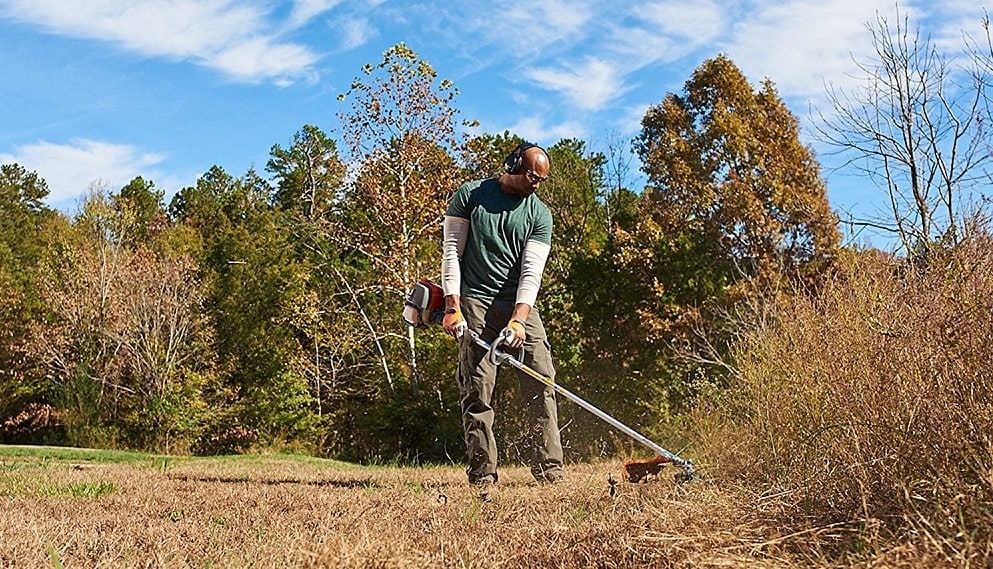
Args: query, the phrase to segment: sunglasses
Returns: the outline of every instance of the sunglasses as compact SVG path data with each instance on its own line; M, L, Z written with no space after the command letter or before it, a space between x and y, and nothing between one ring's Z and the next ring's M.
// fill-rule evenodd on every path
M540 183L546 181L548 177L547 176L543 177L538 175L530 169L524 169L524 173L527 177L532 183Z

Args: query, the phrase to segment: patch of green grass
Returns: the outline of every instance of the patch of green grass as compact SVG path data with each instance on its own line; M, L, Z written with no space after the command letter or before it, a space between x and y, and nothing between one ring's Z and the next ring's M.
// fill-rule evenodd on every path
M37 469L39 464L21 461L13 461L11 462L0 462L0 473L9 473L21 471L29 469Z
M191 460L203 461L216 460L227 462L265 462L269 461L282 462L290 462L307 466L332 469L341 468L355 468L360 465L334 460L298 454L285 454L281 453L269 454L263 453L261 454L227 455L221 455L206 457L195 457Z
M154 456L143 453L124 451L63 447L18 445L0 445L0 456L45 459L115 463L139 462L148 460Z
M477 523L481 518L483 498L478 498L470 502L467 508L462 513L463 521L467 523Z
M25 478L21 473L0 476L0 496L7 497L14 497L28 494L30 491L30 486Z
M330 470L347 468L352 469L366 467L345 462L297 454L267 454L225 455L201 457L151 454L142 452L63 447L19 445L0 445L0 459L8 457L16 460L0 462L0 471L43 466L47 468L50 462L82 462L120 464L127 463L147 463L162 472L167 472L179 464L221 465L230 464L234 465L247 464L253 467L271 462L283 464L290 463L311 467ZM7 464L22 464L31 466L7 466Z
M115 492L117 487L112 483L108 482L98 482L96 483L77 483L62 485L55 485L45 486L39 489L39 494L47 496L93 499Z
M590 518L591 513L586 504L580 503L570 508L567 513L573 524L576 528L582 525Z
M53 568L58 569L63 569L64 566L55 547L54 547L50 541L46 541L46 548L49 558Z
M368 480L362 484L363 494L366 496L372 496L381 493L385 491L385 487L378 483Z

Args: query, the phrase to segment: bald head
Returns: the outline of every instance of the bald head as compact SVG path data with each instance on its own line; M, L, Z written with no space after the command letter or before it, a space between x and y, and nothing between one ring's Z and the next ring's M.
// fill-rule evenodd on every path
M507 193L521 197L527 197L536 191L540 185L548 177L550 170L550 163L548 155L541 147L532 145L516 149L515 153L520 153L519 158L516 162L516 168L510 169L510 162L514 157L513 153L508 159L508 172L499 177L499 181L501 186Z
M536 146L526 149L522 155L521 166L521 171L517 173L524 173L528 171L537 176L542 181L548 176L550 169L550 163L547 155L542 148Z

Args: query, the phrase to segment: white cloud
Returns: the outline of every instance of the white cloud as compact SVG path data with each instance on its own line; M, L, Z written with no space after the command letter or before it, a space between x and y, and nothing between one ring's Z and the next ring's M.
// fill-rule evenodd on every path
M145 153L134 147L86 139L76 139L67 144L58 144L44 141L16 147L13 154L0 154L0 163L17 163L29 171L34 171L47 182L50 192L48 199L49 203L64 203L82 194L94 183L103 183L113 190L122 187L138 175L152 177L147 170L163 161L165 156L159 153Z
M262 38L255 38L238 43L218 52L212 56L211 66L224 70L237 79L249 81L259 77L268 77L283 85L293 82L287 75L288 68L296 71L291 75L298 76L313 62L312 54L304 47L291 44L280 44L274 45Z
M587 57L582 64L568 63L559 68L533 68L525 71L525 76L544 88L561 92L574 106L586 110L598 110L612 99L621 95L627 90L615 66L609 62L596 57Z
M307 23L313 18L321 14L330 10L342 2L342 0L295 0L288 25L292 28L296 28L302 26Z
M564 5L556 0L519 5L501 11L500 24L494 27L506 37L521 38L519 50L534 54L554 44L562 64L530 66L521 75L543 88L561 93L569 104L581 110L601 110L634 88L627 79L645 67L658 62L672 62L684 57L721 34L726 26L725 10L712 0L697 0L655 1L626 8L622 10L597 4Z
M376 36L378 32L366 19L347 19L340 23L340 30L342 47L347 50L353 49L363 45Z
M786 3L773 3L761 6L733 26L730 39L722 46L753 83L769 77L784 94L803 97L823 95L826 77L836 84L846 81L846 73L852 71L852 53L872 45L864 23L874 17L877 10L883 11L892 6L892 0L800 0Z
M583 31L595 17L593 7L597 2L573 0L534 0L525 2L507 0L499 2L469 3L453 4L447 7L454 12L451 18L457 26L452 31L456 32L460 41L469 38L478 47L498 50L508 56L504 59L512 66L520 64L524 60L539 56L556 44L571 39L575 41L584 40Z
M700 45L713 41L726 26L726 8L719 6L712 0L672 0L663 2L657 2L639 6L631 14L643 20L653 28L668 36L674 36L684 43Z
M867 63L876 59L871 34L867 26L876 26L877 16L885 19L892 27L908 18L911 33L920 27L923 37L928 35L944 54L954 58L963 48L962 30L980 32L979 20L984 12L970 0L948 0L934 4L926 0L907 0L897 4L890 0L791 0L787 2L768 0L751 0L738 6L735 24L730 28L727 39L716 44L715 48L728 54L754 84L768 76L784 97L793 100L798 109L805 110L808 103L816 107L826 107L826 86L848 92L861 86L864 76L855 63Z
M657 29L647 29L643 27L616 27L610 33L613 40L605 49L604 57L609 55L619 69L624 69L626 73L631 73L657 61L668 62L676 60L686 55L693 47L687 42L681 43L671 38L659 33Z
M53 34L112 42L124 48L147 56L189 59L240 80L249 81L271 79L284 81L306 75L318 57L305 46L281 41L270 33L271 23L267 21L267 13L256 4L234 0L147 0L123 3L117 0L92 0L68 3L61 0L6 0L0 4L0 9L5 16L46 29ZM316 2L306 3L307 11L314 11Z
M500 132L507 130L530 142L545 146L553 144L564 138L578 138L583 139L587 137L589 133L587 126L582 122L575 119L552 125L546 124L541 116L534 115L519 118L516 123L501 125L491 132Z
M972 0L945 0L944 2L933 5L923 10L921 16L922 21L921 27L932 31L931 39L936 47L944 54L962 55L965 47L970 44L985 45L986 32L983 27L983 19L989 13Z
M594 16L590 7L579 1L557 0L534 0L530 2L511 1L509 5L500 11L499 18L507 25L503 31L508 33L510 37L519 40L511 44L515 50L534 50L543 44L547 45L556 41L578 34Z

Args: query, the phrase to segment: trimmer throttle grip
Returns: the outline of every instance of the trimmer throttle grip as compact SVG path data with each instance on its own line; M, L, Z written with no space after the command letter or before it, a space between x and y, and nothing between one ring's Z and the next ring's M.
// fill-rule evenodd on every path
M504 329L494 340L491 344L488 355L489 361L493 364L498 366L506 360L509 356L501 351L499 351L499 347L509 339L514 334L512 330Z

